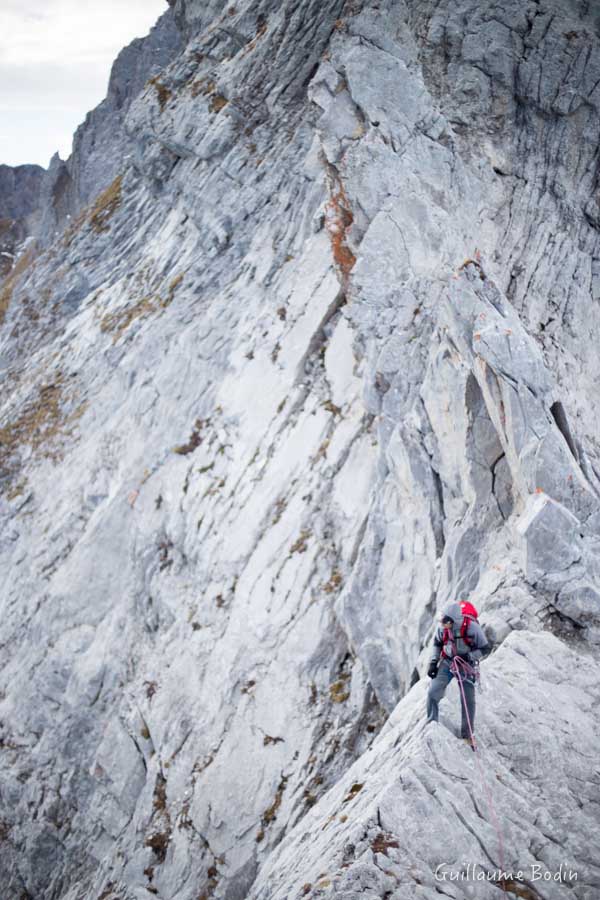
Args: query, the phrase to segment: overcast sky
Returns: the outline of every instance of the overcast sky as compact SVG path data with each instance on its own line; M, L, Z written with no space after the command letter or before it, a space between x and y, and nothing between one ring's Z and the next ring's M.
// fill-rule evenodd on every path
M105 97L111 65L119 51L134 38L146 35L161 13L167 9L166 0L0 0L0 163L11 165L37 163L46 167L56 149L64 160L70 154L72 134L89 111Z

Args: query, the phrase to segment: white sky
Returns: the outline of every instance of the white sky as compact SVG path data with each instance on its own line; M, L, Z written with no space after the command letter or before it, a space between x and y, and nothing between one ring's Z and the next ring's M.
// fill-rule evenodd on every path
M56 149L64 160L70 155L72 135L87 113L101 101L106 94L111 65L120 50L134 38L146 35L161 13L167 9L166 0L0 0L0 164L17 165L27 163L37 163L46 167Z

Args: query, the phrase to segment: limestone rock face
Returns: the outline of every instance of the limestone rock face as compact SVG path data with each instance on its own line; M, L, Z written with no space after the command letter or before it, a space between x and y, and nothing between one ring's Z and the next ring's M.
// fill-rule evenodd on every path
M121 51L113 65L110 75L107 98L89 114L74 134L72 154L66 162L56 154L51 162L43 187L44 198L43 209L44 214L37 235L44 244L51 242L71 219L75 219L92 200L128 167L133 149L124 125L129 106L151 79L156 77L181 49L182 36L171 10L166 10L147 37L135 40Z
M37 213L40 206L40 194L44 171L42 167L34 165L25 165L14 167L0 165L0 277L5 277L10 271L21 244L35 226Z
M54 159L42 198L41 248L27 247L0 288L0 480L0 566L3 573L0 708L0 868L7 897L109 900L251 900L497 897L496 871L525 897L593 899L600 890L598 790L600 587L599 214L597 152L600 136L600 19L593 5L575 0L494 3L477 0L244 0L230 5L174 0L160 24L161 72L126 54L116 68L106 104L87 119L69 163ZM424 723L430 643L440 608L461 597L472 599L494 650L483 662L476 723L478 755L458 739L459 695L451 684L438 725Z
M4 219L23 219L35 212L39 206L39 198L40 184L44 171L42 167L35 165L25 165L14 167L0 165L0 216Z

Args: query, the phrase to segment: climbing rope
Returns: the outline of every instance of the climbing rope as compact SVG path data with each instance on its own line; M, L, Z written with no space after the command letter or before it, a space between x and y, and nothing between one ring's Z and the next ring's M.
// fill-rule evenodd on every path
M450 669L459 684L463 706L467 721L470 735L471 747L475 753L475 757L485 794L490 814L498 838L500 869L504 873L504 845L502 832L493 803L492 794L483 769L472 728L463 685L463 679L469 677L479 680L479 674L478 667L473 667L458 655L454 655L450 664ZM501 878L503 891L505 887Z

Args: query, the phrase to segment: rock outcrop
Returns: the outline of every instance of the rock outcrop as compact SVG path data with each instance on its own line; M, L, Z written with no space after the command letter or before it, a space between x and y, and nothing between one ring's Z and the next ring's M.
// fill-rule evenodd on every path
M597 150L600 134L600 18L584 0L484 3L473 0L247 0L229 5L176 0L165 15L183 42L123 107L108 104L79 135L58 215L45 200L45 249L23 255L0 288L2 400L0 433L2 618L0 867L6 896L69 900L361 898L494 898L501 887L523 898L592 898L600 891L598 788L600 579L600 448L598 428L600 225ZM463 595L474 601L495 650L484 662L477 716L478 755L456 739L459 697L452 685L438 725L424 723L427 663L438 609Z
M36 215L40 205L40 194L44 171L42 167L34 165L25 165L14 167L0 165L0 277L5 278L9 273L21 244L36 225Z
M123 49L113 64L110 76L107 96L101 104L89 113L74 135L72 154L66 162L57 154L52 158L43 187L43 216L37 236L46 244L58 235L70 219L74 220L89 203L116 178L135 151L124 126L129 107L151 79L155 78L173 59L181 49L183 39L172 11L167 9L146 38L136 39Z

